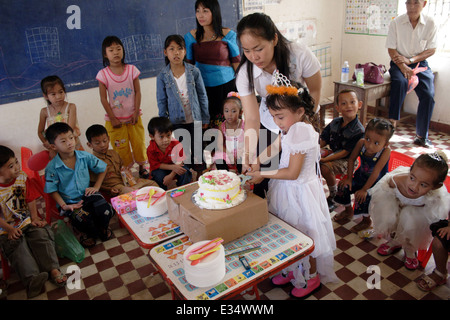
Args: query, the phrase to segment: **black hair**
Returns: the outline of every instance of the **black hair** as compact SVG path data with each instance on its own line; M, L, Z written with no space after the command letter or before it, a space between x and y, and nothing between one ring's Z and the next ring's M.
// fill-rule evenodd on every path
M172 42L174 42L186 50L186 47L184 39L181 35L175 34L171 35L169 35L165 40L164 46L164 50L166 50ZM167 66L170 62L167 56L165 56L165 63ZM183 61L186 61L186 54L183 59Z
M93 124L95 125L91 125L86 131L86 137L89 143L91 143L93 138L101 136L105 134L108 135L108 133L106 129L103 125L97 124Z
M422 154L418 157L416 159L411 167L411 169L416 165L422 167L430 169L436 172L437 178L435 182L435 186L436 186L444 182L447 176L448 170L447 157L443 151L439 151L432 153L428 153Z
M343 89L345 90L341 90L336 97L336 105L339 105L339 99L340 95L347 93L354 93L356 97L358 100L359 102L359 99L358 95L356 91L352 89Z
M121 46L123 50L123 57L121 61L123 65L124 63L125 65L125 49L121 40L116 36L106 36L102 43L102 50L103 66L106 67L110 64L108 59L106 56L106 48L111 46L113 43L117 44Z
M149 121L148 126L148 131L150 135L154 136L157 130L160 133L165 133L172 132L173 130L173 126L169 119L165 117L154 117Z
M41 89L44 94L47 95L48 90L53 87L57 84L59 84L62 88L65 93L66 91L66 89L63 82L59 77L55 75L50 75L52 76L48 76L41 80ZM47 99L45 99L50 106L51 102Z
M52 143L53 145L56 139L59 135L64 133L71 132L73 133L73 129L66 123L62 122L56 122L48 127L45 132L45 137L51 145Z
M374 131L378 134L383 136L386 137L386 142L388 142L393 135L395 130L393 124L389 121L385 119L379 118L372 118L368 123L366 127L365 132L370 131Z
M283 36L269 16L263 13L253 13L242 18L237 25L237 37L239 40L244 33L249 32L253 34L254 36L263 38L268 41L274 40L276 35L278 36L278 40L277 44L274 48L274 57L277 70L288 78L290 77L289 67L289 60L290 50L288 45L289 41ZM253 63L247 63L247 71L249 82L249 89L254 90L253 71ZM236 71L236 75L244 63L248 61L244 53L242 53L240 63Z
M223 111L225 104L230 101L231 102L235 103L239 108L240 111L244 110L243 109L241 99L235 96L231 96L226 98L225 98L223 102L222 111Z
M306 88L300 84L295 82L291 80L291 85L294 87L299 89L297 95L281 94L269 94L266 98L266 104L269 109L274 110L288 109L293 112L296 112L300 108L304 108L305 114L311 123L315 114L314 109L314 100L311 96Z
M4 166L11 158L15 158L15 155L13 151L9 148L5 146L1 145L0 146L0 168Z
M212 23L214 32L217 37L224 37L222 29L223 28L222 23L222 19L220 5L217 0L197 0L195 3L195 10L197 10L200 5L210 10L212 14ZM199 23L196 18L196 27L197 25L195 37L197 42L203 40L204 33L204 29Z

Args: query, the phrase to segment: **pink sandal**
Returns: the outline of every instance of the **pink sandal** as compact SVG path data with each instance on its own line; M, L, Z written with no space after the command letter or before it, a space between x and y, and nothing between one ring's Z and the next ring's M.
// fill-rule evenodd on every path
M313 278L307 280L307 286L304 288L295 288L295 287L291 290L290 294L293 298L300 299L305 299L321 289L321 284L319 276L318 275Z
M272 278L271 281L273 285L279 287L284 286L290 283L291 280L294 279L294 276L292 271L287 274L282 273Z
M378 250L377 248L377 253L383 256L387 256L393 254L398 251L402 248L401 245L395 246L389 246L387 242L379 246Z
M404 264L407 269L412 270L416 270L419 266L419 262L417 258L416 257L412 258L406 257L405 255L405 262Z

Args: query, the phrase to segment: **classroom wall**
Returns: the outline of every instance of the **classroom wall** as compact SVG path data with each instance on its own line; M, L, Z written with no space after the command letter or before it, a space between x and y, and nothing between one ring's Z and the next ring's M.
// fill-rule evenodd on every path
M316 40L318 44L331 42L332 64L331 76L323 78L323 85L322 96L327 97L333 95L334 87L333 81L340 80L340 66L344 60L348 60L353 72L353 66L357 63L373 62L382 63L388 66L389 60L385 46L385 37L349 34L343 33L344 20L345 0L282 0L278 3L264 6L263 11L272 17L275 22L315 19L317 28ZM43 98L35 99L0 105L1 112L0 143L12 147L19 157L21 146L28 146L34 153L43 150L41 143L37 136L37 128L40 109L46 104ZM91 125L95 123L104 124L104 111L99 99L98 88L93 88L69 93L68 99L77 105L79 126L83 133ZM444 88L444 80L450 78L450 57L446 55L437 55L430 60L431 67L439 73L436 82L436 105L432 120L446 124L450 124L450 114L445 111L446 106L445 101L450 101L450 92ZM157 115L156 94L156 78L141 80L143 121L146 126L150 118ZM415 94L410 94L406 101L406 110L414 113L416 108ZM84 147L88 150L85 137L81 135L81 141ZM243 14L249 14L244 9Z

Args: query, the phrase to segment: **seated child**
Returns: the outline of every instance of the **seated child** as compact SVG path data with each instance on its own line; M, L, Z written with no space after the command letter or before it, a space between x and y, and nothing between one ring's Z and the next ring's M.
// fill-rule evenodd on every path
M323 177L326 181L330 193L327 200L330 210L334 207L333 200L337 192L338 188L335 175L347 173L348 162L348 158L357 143L364 136L364 127L359 120L357 114L362 105L362 101L359 101L356 93L352 90L343 90L336 96L336 109L342 116L332 120L324 129L320 136L320 147L323 148L327 146L332 150L321 150L320 169ZM355 167L358 165L355 162Z
M93 149L93 154L98 158L107 164L106 175L99 190L107 193L109 196L114 197L118 195L127 193L141 188L147 186L158 186L156 182L148 179L139 178L127 183L123 179L121 172L126 170L118 153L114 149L109 149L110 144L110 140L106 127L96 124L89 127L86 132L86 136L88 141L88 146ZM98 178L97 174L90 172L90 177L91 185L95 184Z
M432 153L422 154L416 159L411 167L399 167L388 173L373 187L369 191L371 198L369 210L375 232L385 238L387 242L379 246L377 252L384 256L390 255L403 248L405 253L405 268L412 270L418 269L419 264L416 254L416 250L427 250L432 240L432 235L429 228L431 224L445 218L449 212L450 198L446 188L443 184L448 172L447 157L442 151Z
M450 218L450 210L448 219L437 222L430 225L431 232L434 238L432 242L432 251L436 267L433 272L420 278L417 284L420 289L427 292L431 291L441 285L446 284L447 280L447 265L450 248L450 226L449 222Z
M110 239L113 233L109 227L109 222L114 213L112 206L106 201L102 195L98 192L106 174L107 164L88 152L75 150L75 139L72 128L68 125L64 123L55 123L47 128L45 135L51 148L58 153L47 166L45 172L45 179L46 181L44 191L50 194L60 208L61 214L69 217L71 222L74 227L84 234L80 238L81 245L88 248L94 246L98 237L103 241ZM98 178L93 187L89 187L90 180L89 171L98 174Z
M224 101L223 106L223 115L225 119L221 124L218 131L219 135L221 135L218 140L218 148L213 157L217 169L222 170L232 170L241 174L242 168L241 160L244 150L244 121L242 118L242 105L239 94L235 92L230 92Z
M67 277L61 273L58 258L56 253L53 233L49 225L39 217L35 201L40 195L27 178L26 174L20 169L20 165L12 150L4 146L0 146L0 249L9 261L27 290L27 298L32 298L40 294L45 283L50 276L51 281L60 288L66 285Z
M345 205L345 210L334 217L334 221L338 221L350 219L356 214L363 217L361 222L351 228L351 231L356 233L371 227L371 220L368 214L368 209L370 201L370 196L366 192L388 172L388 165L391 151L389 147L389 141L394 132L393 125L389 121L382 119L374 118L367 124L364 137L356 145L348 159L347 177L339 182L339 190L334 200L335 203ZM359 168L354 173L354 164L359 156L361 163ZM351 204L351 193L355 194L355 213Z
M151 139L150 143L147 149L147 154L150 165L151 175L160 187L166 190L170 183L175 179L177 179L177 186L185 185L192 181L192 174L188 167L183 164L184 156L182 144L178 141L172 138L173 126L169 119L164 117L154 117L149 121L148 126L149 135Z

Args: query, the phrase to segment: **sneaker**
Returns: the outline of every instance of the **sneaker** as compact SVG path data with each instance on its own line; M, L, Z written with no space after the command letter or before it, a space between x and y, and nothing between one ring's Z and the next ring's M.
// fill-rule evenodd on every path
M273 285L278 287L283 286L284 286L290 283L290 279L291 280L294 278L293 273L292 271L287 274L282 273L272 278L271 281Z
M414 144L415 144L422 147L428 148L432 147L432 144L430 140L422 137L416 136L414 140Z
M318 275L313 278L308 280L307 281L307 286L304 288L295 288L295 287L291 290L290 294L293 298L300 299L305 299L312 295L314 293L321 289L321 284L319 276Z

